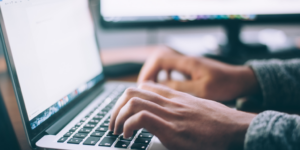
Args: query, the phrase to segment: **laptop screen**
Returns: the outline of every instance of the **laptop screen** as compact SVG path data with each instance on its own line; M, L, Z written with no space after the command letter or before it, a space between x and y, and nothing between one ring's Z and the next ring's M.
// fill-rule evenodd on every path
M75 98L83 92L94 86L98 82L103 79L102 67L95 35L93 23L88 4L88 0L0 0L1 9L4 26L7 38L7 45L10 49L25 105L31 128L34 129L57 112Z

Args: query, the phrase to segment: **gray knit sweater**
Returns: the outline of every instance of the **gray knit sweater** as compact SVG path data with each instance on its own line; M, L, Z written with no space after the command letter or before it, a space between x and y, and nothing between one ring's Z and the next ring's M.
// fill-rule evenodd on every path
M288 61L274 60L251 61L246 64L251 66L255 73L260 86L263 97L261 101L261 105L265 108L275 109L286 108L298 108L300 111L300 59L286 60ZM245 150L300 150L300 116L296 115L291 115L274 111L266 111L261 113L254 118L249 127L246 136L244 147Z

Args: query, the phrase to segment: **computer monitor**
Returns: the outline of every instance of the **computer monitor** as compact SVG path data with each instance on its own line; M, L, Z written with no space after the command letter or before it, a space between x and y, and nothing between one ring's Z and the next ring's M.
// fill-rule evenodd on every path
M197 24L230 22L231 21L253 22L280 21L290 21L299 20L300 14L300 0L233 0L158 0L100 0L100 12L103 23L103 25L112 26L122 25L123 26L127 24L132 26L134 24L149 24L154 25L153 23L162 25L162 23L166 24L168 23L174 24L178 23L183 24L189 24L193 22L197 22Z
M245 47L239 39L239 36L242 24L265 23L281 23L300 22L300 0L125 0L100 0L100 10L101 25L105 28L122 28L145 27L150 27L154 28L158 27L183 26L195 25L198 26L202 25L221 24L225 29L227 36L228 46L231 54L236 54L238 49L245 48Z

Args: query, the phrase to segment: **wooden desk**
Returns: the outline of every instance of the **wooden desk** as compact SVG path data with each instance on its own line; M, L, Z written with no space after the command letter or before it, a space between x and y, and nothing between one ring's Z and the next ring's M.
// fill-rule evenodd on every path
M10 78L7 72L6 71L6 65L4 57L0 57L0 90L2 94L10 117L21 148L23 150L27 150L31 149L28 144L23 127L16 100ZM127 48L117 49L105 50L102 52L102 56L103 64L106 65L122 62L144 62L147 58L153 51L158 50L165 47L159 46L151 46L147 47L143 47ZM134 76L123 77L121 78L111 79L109 80L128 81L136 81L137 77L137 75L132 75Z

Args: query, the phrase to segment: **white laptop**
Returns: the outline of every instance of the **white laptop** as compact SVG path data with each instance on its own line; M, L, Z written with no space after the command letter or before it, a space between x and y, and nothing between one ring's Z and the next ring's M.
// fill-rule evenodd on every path
M105 82L103 71L98 49L99 49L95 34L94 25L90 9L88 0L0 0L1 12L0 18L1 22L1 40L12 81L22 120L28 141L32 148L58 149L87 150L113 150L117 149L158 150L162 150L166 149L155 136L144 129L137 130L132 138L128 139L123 139L122 135L113 135L108 129L110 118L110 113L112 108L124 90L129 86L135 86L135 83L115 82Z

